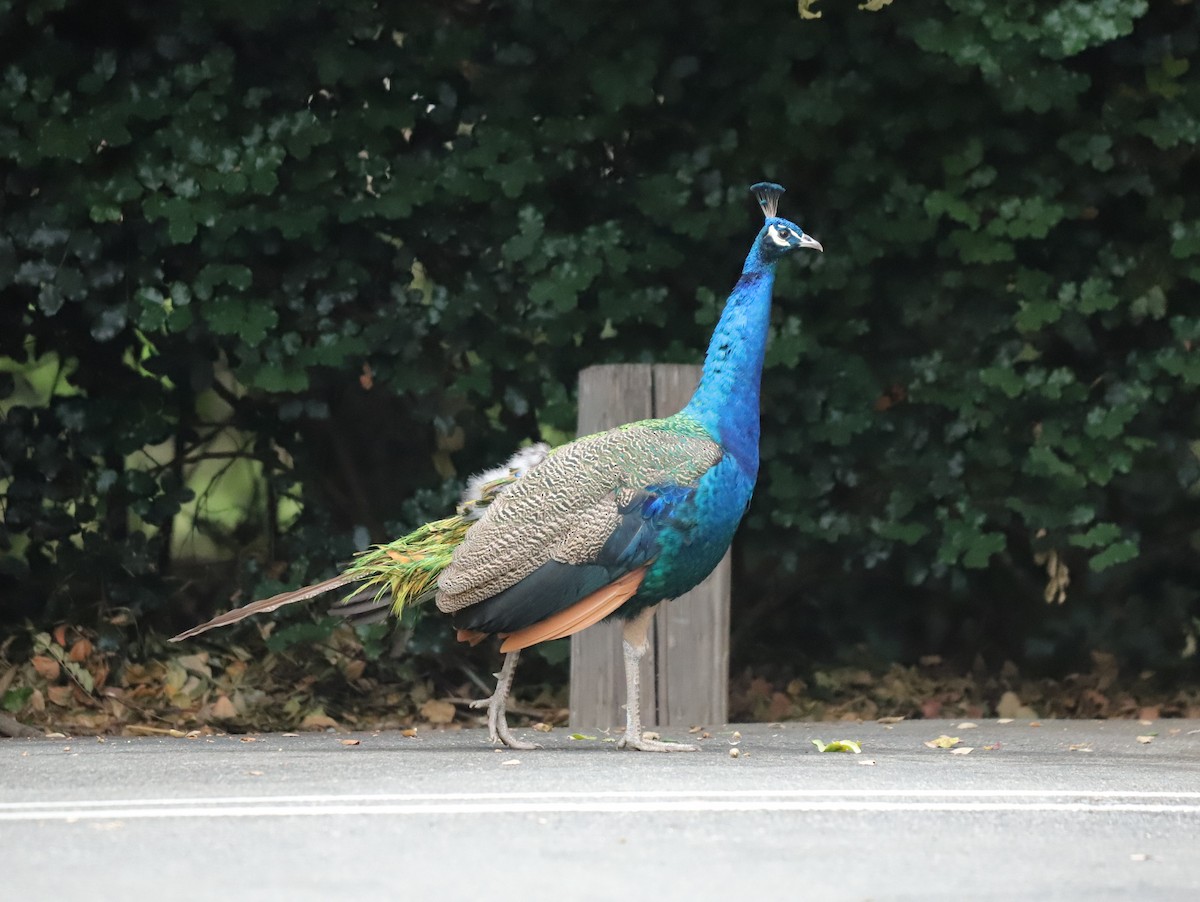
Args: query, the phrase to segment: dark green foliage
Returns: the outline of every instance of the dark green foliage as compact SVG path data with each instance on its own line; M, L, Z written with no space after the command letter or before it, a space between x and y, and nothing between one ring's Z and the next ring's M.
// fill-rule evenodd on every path
M617 16L604 4L95 2L0 2L0 359L0 486L6 486L0 535L0 595L39 620L171 601L173 518L189 498L190 461L206 453L214 428L228 421L267 476L259 512L222 539L233 549L290 563L289 581L319 576L369 540L382 541L446 510L443 478L497 462L521 439L572 428L574 374L589 362L697 360L759 215L744 186L765 176L790 187L780 210L824 242L826 255L782 274L764 392L764 475L739 551L737 627L742 657L832 656L859 642L899 658L934 650L1066 657L1105 643L1155 665L1177 661L1198 616L1197 528L1200 244L1198 19L1196 3L901 1L874 15L825 0L820 20L801 20L792 4L646 2ZM1072 575L1065 607L1044 608L1041 556L1055 550ZM40 394L25 384L29 361L51 359L59 369ZM298 523L280 531L273 511L286 495L302 503Z

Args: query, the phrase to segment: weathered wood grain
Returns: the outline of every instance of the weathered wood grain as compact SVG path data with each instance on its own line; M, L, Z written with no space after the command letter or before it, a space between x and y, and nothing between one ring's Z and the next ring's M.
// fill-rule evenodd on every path
M727 715L729 620L729 555L705 582L681 598L660 606L650 632L650 650L642 660L642 712L645 725L671 726L724 723ZM631 364L590 367L580 374L578 431L580 436L635 420L675 413L687 402L701 375L699 366ZM571 638L570 719L573 726L606 729L623 727L625 691L620 622L601 623Z

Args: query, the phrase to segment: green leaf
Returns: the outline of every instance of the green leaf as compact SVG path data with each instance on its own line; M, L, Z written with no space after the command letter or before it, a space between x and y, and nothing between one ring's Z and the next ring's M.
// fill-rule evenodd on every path
M309 377L302 367L288 367L275 363L262 363L264 364L244 365L238 369L238 375L245 384L272 393L297 392L305 390L309 385Z
M90 695L94 689L94 680L90 672L80 664L76 662L67 660L63 660L62 665L73 679L77 682L82 690Z
M1110 289L1112 283L1096 278L1089 278L1080 286L1078 306L1079 310L1086 314L1110 310L1118 305L1119 299Z
M278 325L278 314L267 304L263 302L231 296L223 296L212 299L203 305L204 316L210 327L215 333L226 335L237 335L246 345L255 346L262 343L270 332Z
M1099 523L1083 533L1077 533L1070 536L1069 541L1071 545L1084 548L1092 548L1113 543L1121 534L1120 527L1112 523Z
M1092 557L1089 561L1089 565L1092 570L1099 572L1120 564L1128 562L1137 557L1139 550L1136 542L1129 540L1122 540L1112 544L1108 548Z
M1025 390L1025 380L1014 370L1010 367L1004 366L993 366L980 371L980 380L983 384L1000 389L1010 398L1017 398Z
M825 753L847 753L860 754L862 750L860 742L852 740L835 740L827 744L818 739L814 739L810 741L817 747L818 752Z
M1022 301L1018 312L1015 318L1015 323L1018 329L1029 332L1041 330L1044 326L1060 321L1063 311L1061 305L1051 300L1037 300L1035 301Z
M87 135L82 128L59 119L49 119L42 124L38 141L38 150L47 156L67 159L78 163L83 161L89 150Z
M112 204L98 204L90 207L89 212L89 217L92 221L97 223L118 222L122 219L122 210L118 205Z
M22 710L32 695L34 687L26 686L8 689L4 694L2 702L2 707L10 713L16 714Z
M297 645L305 645L327 641L341 622L339 618L326 617L315 623L297 623L275 631L266 641L266 646L270 652L280 652Z

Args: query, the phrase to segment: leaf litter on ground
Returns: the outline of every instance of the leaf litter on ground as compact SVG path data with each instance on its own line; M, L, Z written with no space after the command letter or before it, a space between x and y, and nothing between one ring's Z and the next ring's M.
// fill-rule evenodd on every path
M116 645L88 629L60 624L52 630L12 634L0 646L0 708L23 726L76 735L172 735L171 730L204 733L297 730L348 732L352 730L414 730L415 726L454 729L482 723L482 716L458 701L458 696L474 696L477 686L467 682L455 687L442 676L418 679L405 659L366 659L363 635L343 625L318 640L273 651L266 641L279 632L271 622L224 645L219 642L174 646L152 633L141 633L137 644ZM999 713L999 700L1025 715L1082 718L1200 717L1200 685L1159 687L1140 673L1123 681L1113 656L1096 652L1093 672L1054 679L1027 679L1010 663L995 673L962 675L931 655L919 666L894 665L874 672L860 667L835 667L773 682L749 670L731 684L730 720L780 722L786 720L877 721L887 728L904 719L937 716L968 724ZM566 724L565 686L544 683L536 699L515 713L554 727Z

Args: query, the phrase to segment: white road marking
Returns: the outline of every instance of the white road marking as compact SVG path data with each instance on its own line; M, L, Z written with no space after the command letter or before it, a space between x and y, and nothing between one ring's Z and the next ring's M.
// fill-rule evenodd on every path
M1104 790L763 790L698 790L561 792L461 793L260 796L169 799L81 800L0 803L0 821L138 820L142 819L396 815L523 814L527 813L815 812L1050 812L1079 813L1128 812L1200 815L1200 792L1152 792Z
M924 789L751 789L699 790L624 790L409 793L312 794L206 797L0 802L0 811L28 808L106 806L111 807L322 803L327 804L374 802L509 801L518 799L531 801L655 799L846 799L877 798L932 799L1147 799L1200 800L1200 791L983 789L959 790Z
M550 802L402 804L366 805L333 805L131 809L107 808L44 810L0 813L0 821L47 821L177 819L200 818L346 816L383 815L432 816L485 814L563 813L568 814L591 813L774 812L940 812L977 813L1022 812L1181 814L1200 815L1200 805L1051 803L910 803L779 800L644 802L631 800L623 802Z

